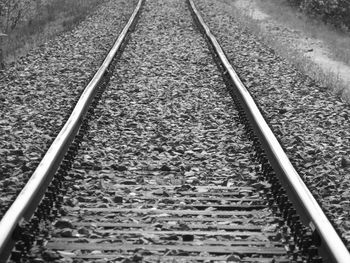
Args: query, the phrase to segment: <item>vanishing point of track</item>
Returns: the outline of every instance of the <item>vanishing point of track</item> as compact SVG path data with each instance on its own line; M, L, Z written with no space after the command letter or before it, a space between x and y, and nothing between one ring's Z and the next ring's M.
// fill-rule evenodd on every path
M269 262L350 262L348 251L293 167L246 89L229 63L224 53L199 14L192 0L187 2L194 19L207 41L228 88L236 104L237 116L245 126L247 134L255 148L255 158L260 164L260 170L257 174L262 182L262 191L257 192L257 187L238 182L233 176L209 173L203 178L195 178L188 167L171 167L163 164L159 169L139 170L110 178L110 186L97 186L105 192L94 198L84 195L79 198L80 205L64 206L65 215L61 213L68 175L83 139L89 127L96 106L113 73L114 68L134 29L145 2L140 0L132 16L100 68L85 90L70 117L28 183L0 222L0 261L5 262L13 249L12 260L19 262L29 252L45 222L55 221L55 227L63 229L60 236L51 237L45 247L63 256L91 261L101 259L117 262L128 259L134 262L187 262L220 261ZM198 160L204 153L189 149L184 145L177 153L195 155ZM96 206L96 198L111 202L114 206ZM176 173L187 175L192 183L175 178ZM79 229L76 235L63 231L70 228ZM127 168L117 165L116 171L124 172ZM168 149L157 147L160 155ZM215 129L211 129L208 134L217 135Z

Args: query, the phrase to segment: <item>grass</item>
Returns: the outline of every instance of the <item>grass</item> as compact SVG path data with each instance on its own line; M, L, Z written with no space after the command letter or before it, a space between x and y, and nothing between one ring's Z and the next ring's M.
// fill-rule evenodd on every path
M59 33L70 30L81 21L99 5L105 0L45 0L42 5L38 6L34 12L17 26L14 30L10 32L7 38L3 39L2 44L5 62L9 63L24 55L35 46L46 41Z
M272 17L281 23L285 23L289 26L296 29L301 30L307 34L312 38L322 39L329 47L332 47L334 57L333 58L344 62L345 63L350 64L350 33L344 30L340 30L331 25L326 24L316 19L308 17L297 10L296 11L295 7L290 6L286 0L256 0L258 6Z
M279 34L271 32L272 28L267 28L265 21L260 21L251 17L253 13L252 9L256 6L270 17L266 20L274 20L290 29L290 28L296 32L300 32L310 38L316 38L325 43L332 52L331 57L344 63L350 65L350 33L340 31L331 26L306 16L288 4L286 0L246 0L244 10L241 10L231 4L237 0L220 0L228 5L229 11L235 18L241 24L246 27L266 44L274 49L276 53L283 57L301 71L313 78L322 86L330 88L330 90L345 102L350 103L350 89L349 84L342 80L339 75L330 71L326 71L310 59L305 56L305 51L295 46L293 42L284 41Z

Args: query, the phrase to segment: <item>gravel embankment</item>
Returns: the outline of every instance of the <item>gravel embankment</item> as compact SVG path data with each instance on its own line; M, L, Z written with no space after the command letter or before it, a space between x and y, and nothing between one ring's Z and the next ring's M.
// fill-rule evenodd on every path
M97 108L97 121L92 124L88 139L83 143L82 150L76 164L86 168L87 178L96 176L89 176L89 169L108 170L113 174L124 176L117 171L126 169L127 174L137 170L144 171L160 170L163 165L175 171L181 168L198 181L210 173L223 177L230 175L243 179L255 166L250 162L251 144L246 138L243 126L235 120L237 113L223 83L222 78L215 65L204 40L198 32L183 1L158 0L146 2L137 28L116 67L114 75ZM175 18L177 11L180 15Z
M205 41L201 36L193 22L185 1L178 0L147 1L135 31L120 60L116 66L115 72L96 110L96 116L87 137L83 143L70 175L74 180L66 200L66 206L78 208L83 207L85 202L97 202L93 207L145 208L141 200L132 205L130 199L137 198L143 186L172 185L182 185L195 188L202 184L256 187L257 191L263 186L255 181L254 171L257 166L250 161L252 146L246 137L243 125L236 121L237 113L227 92L221 76L212 58ZM85 229L55 229L52 233L53 237L72 236L84 239L88 242L89 238L109 238L108 234L98 228L91 232ZM174 199L175 203L167 203L159 200L154 203L153 209L173 209L182 203ZM274 220L269 210L265 210L258 222L250 218L246 221L258 225ZM170 242L142 238L138 241L145 245L160 242ZM125 188L116 189L115 184L135 185L135 189ZM152 226L157 227L157 219L148 214L142 220L152 219ZM60 255L74 256L82 251L71 251ZM130 262L131 259L119 257L115 262ZM67 212L66 219L59 220L74 220L72 213ZM42 256L58 257L54 253L47 251ZM108 216L100 216L100 220L91 222L109 221ZM131 216L126 222L136 223L136 219ZM120 196L125 200L124 205L120 204ZM276 225L272 224L270 231L275 231ZM165 193L165 196L172 196L173 192ZM126 243L124 239L120 236L121 242ZM144 250L134 251L142 254ZM93 251L97 255L102 251ZM80 214L82 221L85 214ZM123 216L128 218L128 212ZM110 234L113 239L113 230Z
M17 192L23 185L35 168L44 153L63 124L65 118L78 98L87 83L97 69L119 33L126 23L137 1L113 0L100 5L97 11L76 27L73 31L65 33L31 51L28 55L22 58L13 66L1 74L0 91L0 203L0 219Z
M326 88L320 87L309 78L301 74L284 60L276 56L273 51L260 42L257 37L244 30L244 26L238 24L225 8L228 3L224 1L197 0L195 1L208 24L218 39L241 78L261 108L272 129L280 140L298 171L312 192L325 209L328 215L346 239L350 241L350 219L349 215L350 209L350 163L349 159L350 151L350 125L349 121L350 111L349 107L340 101L334 96L326 92Z

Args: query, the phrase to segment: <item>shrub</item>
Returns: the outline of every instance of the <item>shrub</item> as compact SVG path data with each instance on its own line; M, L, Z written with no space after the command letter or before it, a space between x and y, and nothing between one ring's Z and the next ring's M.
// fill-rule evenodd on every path
M289 0L287 1L293 5L297 5L304 12L314 17L320 18L322 20L327 23L330 23L337 27L350 29L350 0Z
M2 48L6 57L12 54L13 58L17 58L17 51L23 47L29 48L33 43L37 43L59 32L73 28L78 23L90 12L105 0L18 0L0 0L0 32L6 33L8 36L5 41L0 42L0 49ZM52 26L52 33L49 27L54 22L58 26ZM0 59L0 67L1 65L1 57Z
M31 4L30 5L30 0L0 0L0 32L8 34L12 31L20 24L27 13Z

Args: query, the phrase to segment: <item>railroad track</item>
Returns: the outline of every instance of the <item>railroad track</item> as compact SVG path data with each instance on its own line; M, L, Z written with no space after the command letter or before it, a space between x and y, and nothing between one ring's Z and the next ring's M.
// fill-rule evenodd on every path
M286 262L350 262L349 252L294 169L245 88L228 62L223 52L191 1L163 1L163 16L172 21L174 28L178 27L187 38L196 34L190 13L206 39L236 105L235 109L224 91L214 90L223 82L216 73L203 38L198 36L182 49L194 49L185 56L177 55L177 62L169 62L163 56L170 45L174 50L181 42L175 43L179 32L171 27L165 28L155 11L155 3L141 1L102 66L86 89L71 116L24 189L0 222L0 262L5 262L12 252L12 260L17 262L26 261L33 262L82 260L88 262ZM128 82L122 75L129 70L120 68L119 64L137 67L140 62L139 71L157 82L151 84ZM145 74L143 66L147 64L147 56L159 56L158 63L166 62L171 70L178 61L185 61L177 70L161 71L157 63ZM186 9L188 18L174 19L177 13ZM152 32L164 33L163 37L152 43ZM168 79L177 83L177 88L166 88ZM133 45L142 40L145 51ZM199 73L209 75L202 79L192 77ZM189 83L197 83L189 92ZM140 25L135 28L136 20L140 17ZM187 56L193 51L198 51L193 57ZM106 154L101 147L110 147ZM254 158L248 158L254 148ZM101 98L103 106L97 106ZM145 15L140 16L143 8Z

